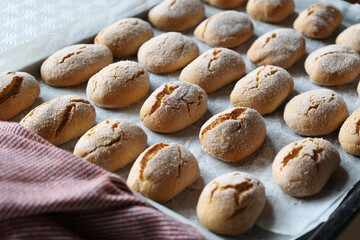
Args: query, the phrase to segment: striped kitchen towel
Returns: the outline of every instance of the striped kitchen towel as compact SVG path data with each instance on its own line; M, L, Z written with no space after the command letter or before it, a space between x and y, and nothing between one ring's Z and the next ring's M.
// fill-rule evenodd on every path
M201 235L192 227L179 222L152 207L142 200L134 196L121 178L81 159L70 153L54 146L35 134L16 123L0 122L0 239L204 239Z

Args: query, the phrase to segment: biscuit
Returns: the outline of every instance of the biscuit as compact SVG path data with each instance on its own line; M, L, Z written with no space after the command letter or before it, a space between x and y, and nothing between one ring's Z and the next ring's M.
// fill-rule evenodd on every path
M218 8L227 9L233 9L238 7L243 4L247 0L203 0L203 2L205 2L209 4Z
M345 45L353 49L359 53L360 55L360 23L349 27L350 28L345 29L342 33L340 33L336 39L336 44L343 45Z
M334 91L326 89L317 89L300 94L291 99L287 104L284 111L284 119L287 125L296 133L303 136L316 136L329 134L338 128L345 120L349 115L346 104L342 97Z
M204 90L196 85L186 82L177 81L173 82L167 83L161 86L152 93L144 103L140 111L140 116L144 126L151 130L156 132L169 133L178 131L186 127L191 125L201 118L207 109L207 95Z
M249 0L246 9L250 16L257 20L265 22L274 23L280 22L284 20L293 12L295 5L293 0Z
M232 11L224 11L216 14L203 21L194 31L194 36L210 45L214 47L224 47L229 48L237 46L243 43L247 40L252 36L254 30L253 25L249 17L244 13L239 12L231 10Z
M356 156L360 156L360 108L356 110L355 110L346 120L343 124L340 129L339 136L339 141L343 149L347 152L351 154Z
M80 157L109 171L115 171L125 166L135 160L143 151L146 147L147 141L147 135L138 125L129 121L122 119L113 119L111 120L105 120L89 130L80 138L75 147L74 152L75 155Z
M326 38L330 36L337 27L341 24L343 16L340 10L333 5L329 3L325 2L319 2L310 6L301 12L295 21L293 26L296 30L300 32L304 35L311 38L320 39Z
M165 0L150 10L148 16L150 22L156 27L163 30L172 31L170 30L176 31L183 30L194 26L198 24L204 18L205 14L205 9L203 3L199 0Z
M277 185L286 193L295 197L304 197L313 195L319 192L324 186L332 174L340 165L340 156L336 148L329 142L320 138L308 138L295 142L289 144L280 150L275 159L272 166L273 172Z
M145 42L153 37L154 35L151 25L147 22L141 19L137 18L125 18L107 27L100 32L95 38L94 43L106 46L110 49L114 57L125 57L133 55L137 52L140 46Z
M212 92L235 80L237 80L244 75L245 69L245 64L240 54L236 52L229 49L223 48L214 48L205 52L200 56L193 61L187 66L183 69L178 80L192 83L197 85L204 89L206 93Z
M286 69L290 67L302 57L306 50L305 45L305 40L301 34L295 30L286 28L284 29L277 29L266 33L261 36L252 44L247 53L247 56L250 61L258 66L265 65L273 65L281 67Z
M146 149L136 160L130 171L127 181L127 184L131 190L135 191L146 197L159 203L163 203L173 198L197 180L200 175L199 167L196 159L192 153L184 146L174 143L170 143L168 144L160 142Z
M146 67L149 71L155 73L160 74L169 73L179 69L185 66L190 62L197 57L199 53L199 49L195 41L190 38L179 33L173 32L168 32L170 33L165 33L151 39L143 44L140 48L138 52L138 59L139 63Z
M292 92L294 85L293 77L284 69L276 66L266 65L267 66L262 66L256 69L238 81L233 90L230 96L231 103L236 107L246 107L255 109L262 115L264 115L272 112L278 108Z
M74 86L87 81L93 75L112 62L113 58L111 51L106 46L90 44L77 44L63 49L55 53L46 59L41 66L41 78L47 83L54 86L61 87Z
M20 124L34 132L46 140L55 145L59 145L69 141L81 135L94 125L96 115L95 108L86 100L78 96L72 95L66 95L68 96L63 96L44 103L34 109L21 120Z
M231 108L213 116L202 126L199 135L200 141L204 149L214 157L227 162L233 162L238 161L248 156L257 150L262 144L266 136L266 125L264 120L260 114L256 110L243 107L234 107L236 108Z
M305 62L305 70L309 75L311 80L320 85L327 86L341 85L348 83L352 81L359 75L360 71L360 55L354 50L347 46L334 44L319 49L311 53L307 58Z
M40 94L40 87L36 79L31 75L27 73L23 72L18 72L9 71L5 72L1 72L0 75L0 120L8 120L12 118L30 106Z
M150 84L149 75L146 69L139 63L131 61L119 61L104 68L99 72L90 78L86 88L86 92L89 99L97 105L104 108L117 108L124 107L137 102L145 96L149 88Z
M259 217L265 205L266 200L265 189L262 183L254 176L248 173L242 172L231 172L218 177L205 186L199 198L196 211L201 224L214 233L226 235L233 235L240 234L250 229L255 223Z

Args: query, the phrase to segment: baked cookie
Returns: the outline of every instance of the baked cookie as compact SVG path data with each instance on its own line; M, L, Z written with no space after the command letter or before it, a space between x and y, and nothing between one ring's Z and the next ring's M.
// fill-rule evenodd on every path
M351 48L358 52L360 55L360 23L349 27L350 28L345 29L342 33L340 33L336 39L336 44L349 46Z
M246 9L250 16L260 21L274 23L280 22L284 20L293 12L295 5L293 0L249 0Z
M347 152L351 154L356 156L360 156L360 108L356 110L346 119L346 120L340 129L339 136L339 141L343 149Z

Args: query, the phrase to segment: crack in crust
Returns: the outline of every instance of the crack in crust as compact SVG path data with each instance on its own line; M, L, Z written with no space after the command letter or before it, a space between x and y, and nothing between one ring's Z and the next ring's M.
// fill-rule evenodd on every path
M160 151L162 149L169 146L169 144L162 143L158 143L146 151L146 152L143 156L140 162L140 176L139 176L141 181L144 181L144 171L147 165L148 161L149 161L155 157Z
M14 97L18 94L19 94L21 86L23 81L23 77L22 76L18 76L14 75L11 84L8 85L0 94L0 105L10 98L13 97ZM10 74L9 72L8 74Z
M205 128L202 130L200 134L203 136L209 131L224 122L228 120L241 120L246 113L248 111L244 108L239 108L241 109L236 109L231 112L232 113L227 113L220 116L216 119L210 124ZM239 127L240 129L241 127L241 123Z
M317 102L315 102L313 98L316 96L312 95L313 96L310 96L309 100L311 104L305 114L307 117L311 109L316 109L314 110L318 109L318 107L324 103L326 103L326 98L324 95L321 100ZM332 93L330 98L327 102L329 103L333 101L334 99L335 101L335 95L336 94Z
M267 38L264 45L263 46L263 47L269 43L271 39L273 39L277 37L277 35L278 34L274 33L269 37Z
M57 62L60 64L64 63L64 61L72 56L77 55L78 55L84 51L80 50L81 49L85 49L87 47L85 46L81 47L79 49L79 51L75 52L72 52L66 55L59 61Z
M23 123L25 123L28 118L32 116L33 116L33 115L36 111L38 109L41 107L42 107L51 103L52 102L46 102L42 104L33 109L27 116L20 121Z
M360 135L360 118L356 123L356 128L355 133L356 135Z
M171 11L176 2L176 0L173 0L169 6L169 10Z
M288 163L291 160L299 156L301 151L302 151L303 147L304 146L300 146L296 148L295 148L290 152L289 152L287 156L286 155L281 163L282 164L281 169L285 167Z
M219 59L219 58L218 54L222 52L222 51L223 50L217 49L213 51L212 56L213 54L212 60L211 58L208 64L208 69L211 73L212 72L214 71L209 68L211 68L211 64L218 59Z
M205 33L208 25L212 17L209 18L205 21L203 30L201 35L202 39L205 39Z
M181 168L184 163L188 163L188 161L184 159L183 160L182 153L181 149L179 145L176 145L179 153L179 157L180 161L178 167L178 173L177 178L180 178L181 174Z
M141 70L142 71L139 71L132 76L131 78L127 79L127 82L130 82L144 74L145 72Z
M152 107L150 112L149 115L153 114L161 105L162 102L164 102L164 98L166 95L170 95L180 86L169 86L166 84L165 83L163 90L158 93L155 98L156 98L156 102L155 103Z
M336 54L349 54L348 52L344 51L330 51L332 52L328 52L320 55L315 58L314 62L316 62L318 59L323 57L327 55Z
M312 15L315 11L316 9L316 5L314 5L310 6L307 10L308 11L307 16L308 16Z

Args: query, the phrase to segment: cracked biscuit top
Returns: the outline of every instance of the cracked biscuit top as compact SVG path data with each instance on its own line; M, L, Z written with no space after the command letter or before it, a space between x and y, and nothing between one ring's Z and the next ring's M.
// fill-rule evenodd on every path
M303 36L298 32L293 29L286 28L282 29L276 29L272 31L266 33L261 36L252 44L247 53L247 56L250 61L258 66L265 65L273 65L281 67L285 69L291 67L294 63L298 61L305 52L305 40Z
M305 136L316 136L329 134L338 128L345 120L349 114L345 101L341 96L332 90L324 89L317 89L300 94L291 99L286 106L284 112L284 119L287 125L297 134Z
M241 44L251 37L254 30L253 25L250 19L246 14L231 10L229 11L224 11L216 14L208 18L201 23L197 27L194 31L194 36L210 45L214 47L224 47L229 48L237 46Z
M183 30L194 26L198 24L204 17L205 12L205 8L201 0L165 0L150 10L148 16L150 22L156 27L160 29L169 31L174 30L174 31Z
M146 149L136 160L130 171L127 181L129 188L157 202L162 203L171 199L197 180L200 175L199 167L196 159L188 149L182 145L174 143L169 143L169 144L160 142Z
M296 30L300 32L304 35L308 37L317 39L321 39L329 37L336 28L341 24L343 16L340 10L333 5L329 3L325 2L319 2L314 4L313 4L301 12L295 21L293 25Z
M185 66L190 62L197 57L199 53L199 49L195 41L191 39L191 38L176 32L168 32L155 37L144 43L140 48L138 52L138 59L139 63L146 67L149 71L155 73L160 74L169 73L179 69Z
M153 131L167 133L175 132L193 124L204 114L207 108L207 95L203 89L196 85L186 82L177 81L168 83L161 86L152 93L144 103L140 111L141 120L146 127Z
M119 108L127 106L137 102L145 96L149 88L150 84L149 75L146 69L139 63L132 61L120 61L109 65L90 78L86 90L88 98L97 105L104 108Z
M230 96L230 99L233 105L237 107L247 107L255 109L262 115L264 115L272 112L280 106L291 93L293 89L294 82L290 74L285 69L276 66L266 65L267 66L262 66L254 70L238 81L233 90Z
M201 223L211 231L219 234L230 235L242 234L253 226L263 210L266 200L265 189L262 183L254 176L248 173L242 172L231 172L218 177L206 185L199 198L197 206L197 215Z
M260 114L254 109L243 107L234 107L236 108L231 108L224 111L211 117L201 128L199 135L200 140L205 150L209 152L213 156L227 162L233 162L238 161L248 156L257 150L262 144L266 136L266 125L264 120Z
M332 174L338 167L340 163L340 156L336 148L329 142L320 138L308 138L291 143L280 150L273 163L273 174L279 187L288 194L297 197L311 196L319 192L324 186Z
M66 95L44 103L34 109L21 120L20 124L25 127L36 133L48 141L55 145L59 145L75 138L81 135L94 125L96 115L95 108L86 100L78 96L72 95Z
M197 85L204 89L206 93L212 92L235 80L237 80L244 75L245 69L245 64L240 54L232 50L224 48L212 48L205 52L193 61L183 69L178 80L192 83Z
M136 159L146 147L147 141L147 135L137 124L123 119L113 119L111 120L105 120L89 130L80 138L75 147L74 154L109 171L114 171L125 166Z
M47 83L51 85L60 87L73 86L86 82L90 77L112 62L113 58L111 51L106 46L90 44L77 44L65 48L58 51L46 59L41 66L41 78Z
M305 62L305 70L309 75L312 81L320 85L328 86L339 85L345 84L350 82L357 78L360 73L360 55L353 49L347 46L343 45L329 45L322 48L318 49L310 54L307 58Z

